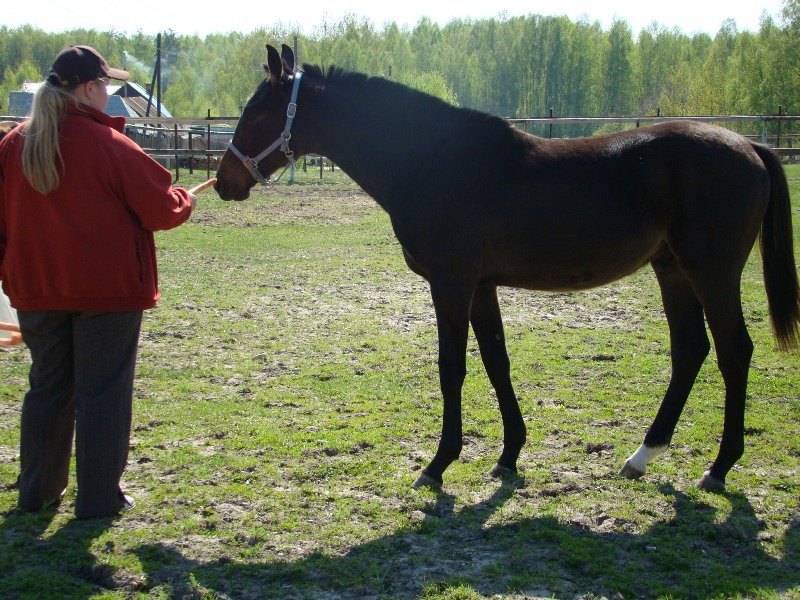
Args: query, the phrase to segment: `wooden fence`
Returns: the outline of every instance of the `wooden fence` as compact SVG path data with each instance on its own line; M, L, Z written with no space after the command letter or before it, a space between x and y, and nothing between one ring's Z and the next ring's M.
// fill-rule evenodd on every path
M206 168L209 177L227 147L238 121L237 117L210 117L188 119L172 118L132 118L127 120L129 133L145 150L175 172L176 180L180 178L180 169ZM744 134L750 138L772 147L775 152L794 162L800 154L800 134L785 134L786 124L800 121L800 115L739 115L717 116L659 116L606 117L558 117L508 118L509 122L517 127L545 137L561 137L564 126L581 125L597 128L624 129L673 120L687 120L714 123L741 131L743 126L758 133ZM315 164L321 165L326 160L322 157L311 157ZM134 136L141 135L141 141Z
M618 117L558 117L512 118L506 119L516 126L545 137L559 137L557 128L572 125L586 125L594 127L613 126L623 129L669 121L687 120L719 124L735 130L749 138L771 147L777 154L794 158L800 151L800 134L791 134L783 132L786 124L800 121L800 115L739 115L717 116L660 116ZM759 134L747 134L739 130L746 124L748 129L757 129Z
M210 178L226 149L238 121L238 117L209 117L202 118L174 118L158 117L126 119L126 134L133 139L147 152L166 167L175 172L175 180L179 181L182 168L191 172L205 169ZM689 120L713 123L739 130L744 126L759 133L744 134L750 138L770 146L780 155L794 162L800 154L800 134L785 134L786 124L800 121L800 115L669 116L609 117L559 117L507 118L514 126L545 137L562 137L567 126L583 126L608 129L624 129L673 120ZM325 157L308 157L316 165L320 165L320 178ZM0 120L20 120L20 117L6 117L0 116Z
M167 168L175 172L175 182L180 179L181 170L188 170L190 174L195 170L205 170L208 177L214 172L232 137L238 117L212 117L192 119L168 118L161 118L134 118L126 119L126 134L139 144L142 148ZM326 162L333 170L334 166L327 158L309 154L302 159L301 168L305 169L310 165L319 168L322 179Z
M216 168L233 134L238 118L222 118L212 117L193 119L161 118L126 118L126 135L135 141L149 154L167 168L175 172L175 181L179 181L182 168L192 173L195 169L206 170L208 178Z

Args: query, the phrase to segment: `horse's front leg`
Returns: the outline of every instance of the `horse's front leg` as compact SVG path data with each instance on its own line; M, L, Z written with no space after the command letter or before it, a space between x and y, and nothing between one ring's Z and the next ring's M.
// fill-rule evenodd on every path
M443 481L442 476L445 469L459 457L463 444L462 433L461 398L462 388L466 373L466 350L468 331L468 321L472 292L467 286L451 277L431 278L431 292L437 318L440 384L443 398L443 417L441 437L437 451L433 459L414 483L414 487L426 486L436 488L440 487Z
M503 451L491 474L500 477L509 473L517 473L517 460L526 439L526 428L510 378L510 363L506 348L503 324L497 296L497 287L479 287L475 293L471 311L470 320L479 345L483 363L490 380L496 392L504 427Z

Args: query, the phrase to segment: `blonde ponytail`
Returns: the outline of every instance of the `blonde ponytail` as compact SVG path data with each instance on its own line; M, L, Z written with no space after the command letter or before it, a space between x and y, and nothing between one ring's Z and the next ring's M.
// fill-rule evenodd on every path
M39 88L34 97L31 117L24 126L23 133L25 139L22 154L22 162L23 174L33 188L41 194L47 194L59 186L63 161L60 148L60 126L61 120L69 104L75 102L75 97L70 88L57 87L46 82Z

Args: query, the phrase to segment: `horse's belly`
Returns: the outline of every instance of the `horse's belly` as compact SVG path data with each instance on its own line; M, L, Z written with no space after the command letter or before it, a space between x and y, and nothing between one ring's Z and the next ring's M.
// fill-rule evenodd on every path
M600 244L589 247L569 250L562 247L533 251L518 247L504 256L495 256L496 261L485 279L499 285L550 291L572 291L597 287L619 279L636 271L649 261L663 243L660 239L653 238L649 240L639 239L625 245L611 243L604 245Z

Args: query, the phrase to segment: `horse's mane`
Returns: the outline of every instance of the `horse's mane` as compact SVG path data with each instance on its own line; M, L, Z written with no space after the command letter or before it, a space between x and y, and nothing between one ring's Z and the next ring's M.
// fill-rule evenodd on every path
M304 76L314 80L334 86L361 90L373 100L390 109L393 106L402 107L405 113L412 106L413 112L433 122L447 121L451 123L481 125L479 126L508 130L511 126L503 119L480 111L455 106L424 92L382 77L368 75L360 72L350 71L333 65L325 69L316 65L303 65Z

